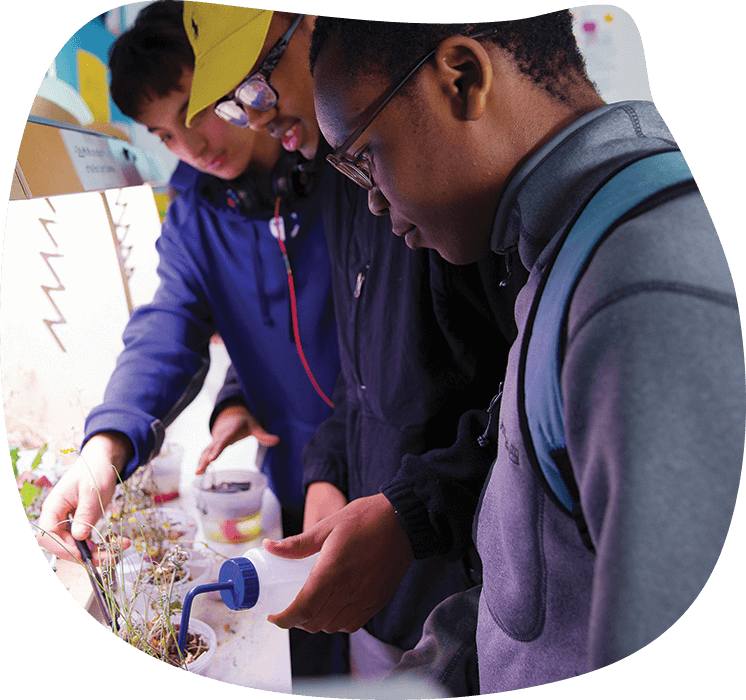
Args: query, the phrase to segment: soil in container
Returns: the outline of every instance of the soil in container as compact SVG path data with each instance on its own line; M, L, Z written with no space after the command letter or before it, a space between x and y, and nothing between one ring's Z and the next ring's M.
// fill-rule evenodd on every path
M236 493L250 490L252 486L251 482L228 482L224 481L218 484L213 484L206 490L215 493Z
M181 667L184 663L191 664L209 650L208 642L201 634L188 630L184 658L180 659L178 644L179 623L173 623L173 633L166 625L158 625L151 631L148 640L153 650L160 659Z

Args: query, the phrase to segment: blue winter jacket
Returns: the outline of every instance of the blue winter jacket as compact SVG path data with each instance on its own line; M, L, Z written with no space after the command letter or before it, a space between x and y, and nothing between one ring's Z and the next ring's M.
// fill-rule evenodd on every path
M313 387L300 360L292 332L287 272L278 241L269 228L273 212L266 206L247 215L230 206L223 183L181 163L170 181L180 194L170 206L156 246L160 257L158 269L160 284L152 302L135 309L123 333L124 347L105 391L104 400L86 419L85 440L100 431L115 430L128 435L136 452L125 469L125 477L158 453L167 427L199 392L209 366L209 339L216 331L222 337L239 379L246 405L266 430L281 437L279 445L269 450L263 466L284 509L301 519L303 502L301 453L304 445L332 411ZM339 370L339 355L331 287L331 269L321 217L319 190L281 209L287 234L286 245L293 272L303 350L314 375L327 396L331 396Z

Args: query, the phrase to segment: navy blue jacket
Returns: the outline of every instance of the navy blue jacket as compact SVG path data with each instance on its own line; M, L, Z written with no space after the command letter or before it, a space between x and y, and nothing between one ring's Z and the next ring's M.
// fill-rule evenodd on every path
M266 430L279 436L281 444L269 450L263 467L284 509L302 518L301 454L304 445L331 410L315 391L299 359L292 332L287 275L279 245L270 228L271 208L255 206L249 215L229 205L225 183L181 163L170 182L181 194L171 203L158 242L160 284L152 302L135 310L123 334L124 347L107 387L103 402L87 416L85 439L104 430L117 430L129 436L136 453L126 468L125 477L159 452L165 429L199 392L209 365L209 339L216 331L222 337L235 369L246 404ZM301 336L305 355L321 388L330 396L340 368L331 286L331 268L323 229L318 188L313 194L281 208L289 238L286 243L294 274Z
M480 449L475 438L458 460L441 460L438 450L454 444L459 417L469 409L486 409L504 373L508 349L515 332L512 313L515 289L489 284L495 295L490 299L484 293L484 278L506 277L505 269L490 269L490 265L505 265L494 255L479 264L455 267L430 250L412 251L392 233L390 218L372 216L367 205L367 192L331 169L323 181L325 225L333 268L333 280L342 369L334 395L334 414L324 422L304 450L304 484L320 481L334 483L350 500L384 492L400 515L417 558L389 604L365 626L379 640L406 649L418 642L427 613L445 597L472 586L478 574L470 557L472 520L479 492L494 455L493 449ZM430 493L414 493L408 480L396 487L405 456L421 455L419 475L434 474ZM409 527L404 510L416 510L413 501L430 513L437 511L441 529L427 521L422 528ZM466 474L473 487L445 493L437 481L460 483Z

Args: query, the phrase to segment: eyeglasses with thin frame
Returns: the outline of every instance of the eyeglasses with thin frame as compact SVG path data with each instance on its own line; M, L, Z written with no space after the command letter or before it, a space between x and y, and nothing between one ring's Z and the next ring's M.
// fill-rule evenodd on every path
M270 75L279 62L285 51L293 34L297 28L304 15L297 15L290 27L273 46L258 71L248 76L229 96L225 96L214 105L214 112L224 120L236 126L245 127L249 125L249 117L244 108L245 106L257 111L267 111L276 105L278 98L278 94L269 82Z
M366 155L367 147L361 149L353 155L348 155L346 152L372 123L387 105L416 73L436 52L437 47L425 55L388 94L365 122L348 137L340 147L326 157L327 161L342 173L351 179L357 184L367 190L372 190L375 185L368 164L364 159ZM493 27L466 36L475 39L496 32L499 28Z

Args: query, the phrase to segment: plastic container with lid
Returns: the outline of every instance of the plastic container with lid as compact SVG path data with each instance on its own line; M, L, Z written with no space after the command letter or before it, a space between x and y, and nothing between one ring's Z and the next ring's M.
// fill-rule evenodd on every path
M195 479L193 489L195 504L201 520L205 536L209 540L213 542L234 544L249 541L257 537L261 530L261 510L264 492L268 485L268 478L262 473L253 469L230 469L228 470L211 470Z

